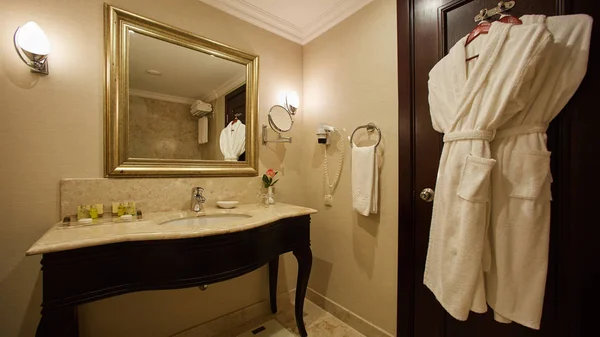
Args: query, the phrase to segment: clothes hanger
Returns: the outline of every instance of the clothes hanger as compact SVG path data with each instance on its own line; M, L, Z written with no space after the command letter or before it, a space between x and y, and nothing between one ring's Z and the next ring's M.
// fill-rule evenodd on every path
M481 21L469 35L466 40L465 45L466 46L470 43L481 34L488 34L491 26L491 22L487 21ZM522 21L516 17L506 14L502 14L498 21L503 23L514 24L518 25L522 24ZM486 10L482 10L482 12L484 11Z
M482 34L488 34L491 26L491 22L487 21L481 21L470 33L467 38L465 45L466 46L472 42L477 37Z
M476 22L479 22L477 26L469 34L465 43L465 47L470 43L476 38L482 34L488 34L491 26L491 22L486 20L496 15L501 15L498 21L504 23L520 25L522 21L516 17L505 13L506 12L513 8L515 4L514 1L504 2L502 1L498 3L498 6L492 9L482 9L476 17L474 18ZM466 59L466 62L477 58L480 55L476 55Z
M234 116L234 118L231 123L232 125L236 123L238 120L238 115L240 114L235 113ZM232 110L232 114L234 111L235 110Z

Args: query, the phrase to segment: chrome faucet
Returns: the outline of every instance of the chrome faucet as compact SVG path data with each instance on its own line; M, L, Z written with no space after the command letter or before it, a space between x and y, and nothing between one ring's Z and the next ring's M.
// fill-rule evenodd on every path
M191 206L191 210L194 212L199 212L202 210L204 202L206 201L205 197L203 195L204 189L201 187L195 187L192 189Z

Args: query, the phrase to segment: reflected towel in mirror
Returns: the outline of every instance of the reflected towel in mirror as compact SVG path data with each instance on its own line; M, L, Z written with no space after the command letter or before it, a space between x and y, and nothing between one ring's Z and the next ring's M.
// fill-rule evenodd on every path
M200 144L204 144L208 143L208 117L202 117L198 119L198 143Z
M201 100L196 100L191 107L191 110L195 110L202 111L211 112L212 110L212 105Z

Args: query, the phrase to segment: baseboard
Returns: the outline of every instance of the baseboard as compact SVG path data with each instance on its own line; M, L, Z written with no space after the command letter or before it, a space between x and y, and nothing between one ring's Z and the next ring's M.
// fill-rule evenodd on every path
M270 303L268 299L237 310L214 319L186 329L170 336L171 337L206 336L213 336L222 332L251 321L271 315ZM278 309L281 309L291 305L295 294L295 289L281 294L277 296Z
M370 337L393 337L394 335L385 331L369 322L351 311L345 308L339 304L309 288L308 287L306 298L348 325L364 335Z
M236 326L271 315L269 300L264 300L259 302L192 327L171 336L172 337L212 336ZM363 318L310 288L307 289L306 299L310 301L359 332L368 337L394 337L394 334L389 333L369 322ZM285 308L293 305L295 294L295 289L278 295L277 300L279 310L285 310ZM287 309L293 312L293 309Z

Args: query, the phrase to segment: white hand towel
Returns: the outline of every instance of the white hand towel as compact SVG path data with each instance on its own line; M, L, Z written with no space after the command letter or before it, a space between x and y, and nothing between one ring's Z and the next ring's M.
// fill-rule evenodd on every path
M208 143L208 117L203 117L198 119L198 143L200 144L204 144Z
M378 199L379 171L378 158L375 145L362 147L353 146L352 150L352 188L353 208L360 214L368 217L370 213L375 214L378 212Z

